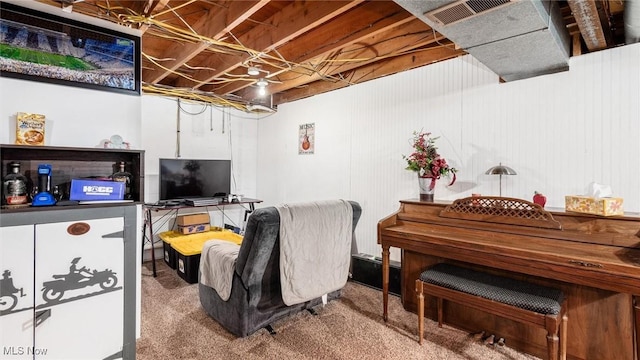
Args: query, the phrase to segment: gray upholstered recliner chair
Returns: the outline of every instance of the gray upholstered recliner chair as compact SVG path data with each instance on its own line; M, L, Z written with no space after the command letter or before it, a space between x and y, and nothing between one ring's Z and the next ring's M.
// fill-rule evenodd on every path
M249 217L243 241L240 247L233 271L229 300L223 301L215 289L199 282L199 293L200 301L207 314L236 336L243 337L247 336L262 328L268 327L271 331L270 324L289 315L311 308L323 302L321 297L291 306L287 306L284 302L281 294L280 261L280 218L278 210L274 207L268 207L255 210ZM351 238L361 214L361 207L357 202L349 201L353 216L352 221ZM328 301L340 297L341 289L327 294Z

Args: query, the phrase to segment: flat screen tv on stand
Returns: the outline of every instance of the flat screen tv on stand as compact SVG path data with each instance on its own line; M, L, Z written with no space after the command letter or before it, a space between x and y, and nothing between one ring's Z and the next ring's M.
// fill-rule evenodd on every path
M164 202L183 202L187 199L202 198L224 198L230 193L231 175L231 160L192 159L160 159L159 173L160 187L159 201Z

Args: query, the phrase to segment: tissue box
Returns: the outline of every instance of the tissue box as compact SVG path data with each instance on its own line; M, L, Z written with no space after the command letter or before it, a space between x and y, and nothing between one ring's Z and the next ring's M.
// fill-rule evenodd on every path
M623 199L610 197L604 198L597 198L585 196L565 196L565 206L567 211L586 213L606 216L619 215L624 215L623 204Z

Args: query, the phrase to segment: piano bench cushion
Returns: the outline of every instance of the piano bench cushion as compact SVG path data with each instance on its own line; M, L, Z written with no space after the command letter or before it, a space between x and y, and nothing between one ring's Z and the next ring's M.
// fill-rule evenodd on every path
M421 281L488 299L545 315L554 315L560 313L564 296L561 290L548 287L464 268L446 263L440 263L424 271L420 276Z

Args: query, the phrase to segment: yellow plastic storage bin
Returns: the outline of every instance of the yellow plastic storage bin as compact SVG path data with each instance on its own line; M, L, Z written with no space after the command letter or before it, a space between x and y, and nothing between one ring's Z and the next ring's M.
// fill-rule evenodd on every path
M171 247L171 243L181 237L179 233L172 231L166 231L158 234L159 238L163 241L163 257L166 264L172 269L176 269L176 261L175 250Z
M223 240L232 242L239 245L241 244L243 237L228 230L212 231L188 235L172 236L170 246L174 251L176 270L181 278L190 283L197 283L200 256L205 242L211 240Z

